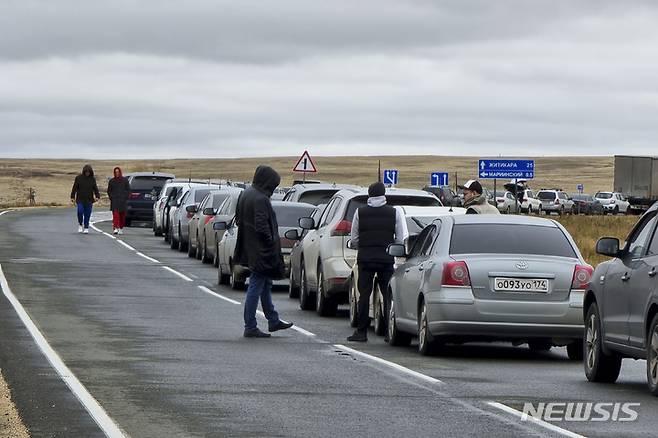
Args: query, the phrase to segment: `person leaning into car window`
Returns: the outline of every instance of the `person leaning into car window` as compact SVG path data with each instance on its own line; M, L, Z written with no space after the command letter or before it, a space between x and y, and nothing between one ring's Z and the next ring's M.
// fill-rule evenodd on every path
M500 214L498 208L490 204L489 203L483 193L483 189L478 180L469 180L464 185L460 185L459 188L463 190L464 196L464 208L467 209L466 214Z
M367 205L358 209L355 213L352 224L350 246L357 250L359 300L358 305L358 325L353 335L349 336L347 341L358 342L367 342L367 332L370 324L369 309L370 299L373 289L373 283L375 276L383 296L384 308L384 314L388 316L388 309L390 302L388 285L394 270L394 258L386 253L389 245L395 242L403 244L408 237L408 231L405 219L400 209L386 205L385 187L383 183L377 182L369 186Z

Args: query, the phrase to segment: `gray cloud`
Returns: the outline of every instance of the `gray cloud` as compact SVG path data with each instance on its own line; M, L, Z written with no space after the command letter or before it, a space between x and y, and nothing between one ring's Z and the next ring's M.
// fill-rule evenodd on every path
M654 27L658 13L651 3L583 2L399 1L248 1L232 2L202 1L5 1L0 0L0 156L148 157L294 155L307 147L319 155L417 153L496 155L652 153L657 135L658 97L658 29Z

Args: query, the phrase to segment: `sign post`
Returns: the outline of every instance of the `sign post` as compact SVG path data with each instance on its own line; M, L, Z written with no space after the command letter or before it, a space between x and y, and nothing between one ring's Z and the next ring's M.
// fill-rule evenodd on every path
M446 172L434 172L430 174L430 185L433 186L448 186L449 184L449 174Z
M309 154L308 151L304 151L304 152L293 169L293 172L303 172L303 182L305 182L305 177L307 172L310 173L317 173L317 168L314 163Z

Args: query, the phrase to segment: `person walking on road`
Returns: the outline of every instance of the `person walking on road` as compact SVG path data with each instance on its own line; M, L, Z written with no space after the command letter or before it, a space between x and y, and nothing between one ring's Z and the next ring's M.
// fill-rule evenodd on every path
M348 337L348 341L357 342L367 342L367 333L370 323L369 308L375 277L383 296L384 306L384 314L388 316L390 303L389 290L389 283L394 271L394 258L386 253L389 245L396 242L404 244L409 235L405 219L400 209L386 205L385 187L383 183L377 182L369 186L367 205L358 209L355 213L352 224L350 246L357 250L359 300L357 309L358 325L354 334Z
M77 214L79 227L77 232L88 234L89 223L91 216L93 203L101 198L91 165L87 164L83 168L82 173L76 176L71 192L71 202L77 205Z
M252 186L243 191L238 200L235 219L238 228L236 245L234 255L234 262L244 266L248 266L250 273L244 308L244 337L255 338L266 338L272 335L262 332L257 326L256 315L259 299L264 313L268 321L268 331L273 332L290 328L294 324L280 320L274 306L271 293L272 281L284 277L285 268L282 256L276 216L271 204L270 198L282 179L272 167L262 165L257 167L253 180Z
M125 225L125 221L127 208L127 203L130 191L130 187L127 178L123 177L122 171L120 167L115 167L113 171L113 178L108 182L107 193L111 203L110 207L113 217L113 234L123 234L123 229Z
M498 208L490 204L489 203L483 193L483 189L479 181L475 180L469 180L463 185L458 186L463 190L464 196L464 208L466 208L466 214L500 214Z

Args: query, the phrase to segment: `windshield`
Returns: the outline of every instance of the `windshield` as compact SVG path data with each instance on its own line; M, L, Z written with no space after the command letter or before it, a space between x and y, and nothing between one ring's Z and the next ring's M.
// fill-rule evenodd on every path
M523 225L514 223L506 224L498 224L483 223L479 224L465 224L455 225L453 229L450 247L450 254L520 254L554 256L575 258L576 254L571 244L560 228L553 227L530 225Z
M338 190L339 189L328 189L326 190L309 190L302 193L299 196L298 202L308 203L313 205L328 204L329 201Z
M596 194L596 198L605 199L611 199L613 196L613 194L608 192L600 192Z
M443 206L438 198L427 196L399 195L386 195L387 205L394 206ZM367 203L367 196L358 196L351 200L347 209L344 219L351 221L357 209L366 205Z
M279 227L286 227L290 228L295 227L299 227L299 219L303 217L309 217L315 209L315 207L290 205L277 205L272 207L276 215L277 222Z
M556 193L554 192L539 192L537 196L538 199L543 200L552 200L556 199Z
M131 179L130 184L130 189L133 191L146 191L150 192L154 189L159 192L169 178L168 177L147 176L143 177L135 177Z

